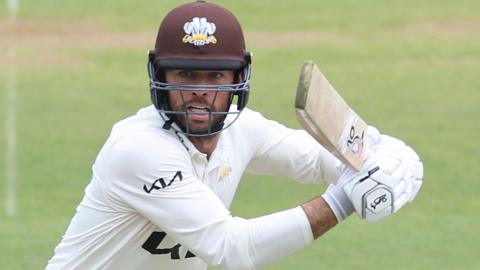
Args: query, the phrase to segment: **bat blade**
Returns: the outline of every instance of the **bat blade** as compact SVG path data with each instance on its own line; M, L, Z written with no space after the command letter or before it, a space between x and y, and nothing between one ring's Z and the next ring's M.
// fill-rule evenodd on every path
M323 146L346 164L357 171L360 170L363 164L365 152L365 140L367 124L356 114L328 81L314 62L306 60L302 68L297 90L295 103L297 118L305 130Z

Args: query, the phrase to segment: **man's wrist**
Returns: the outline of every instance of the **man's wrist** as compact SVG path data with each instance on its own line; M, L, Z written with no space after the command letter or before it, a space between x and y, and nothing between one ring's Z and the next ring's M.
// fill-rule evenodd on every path
M333 212L326 202L323 197L317 197L303 204L302 207L307 217L311 227L314 238L315 239L317 238L337 224L337 220Z

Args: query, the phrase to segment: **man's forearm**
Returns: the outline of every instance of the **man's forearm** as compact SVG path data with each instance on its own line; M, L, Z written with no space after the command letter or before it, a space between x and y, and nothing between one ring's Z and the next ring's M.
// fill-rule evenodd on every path
M331 209L322 197L317 197L303 204L302 207L310 223L313 235L315 239L322 235L337 224L337 220L332 210Z

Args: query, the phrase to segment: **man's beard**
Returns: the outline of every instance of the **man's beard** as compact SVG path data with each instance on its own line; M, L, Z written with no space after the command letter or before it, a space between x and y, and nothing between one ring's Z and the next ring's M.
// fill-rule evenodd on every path
M195 113L188 113L188 117L186 113L184 114L177 114L176 116L177 120L177 124L180 124L183 130L188 133L200 135L207 134L222 128L225 119L227 115L225 114L220 115L220 114L210 114L208 120L204 122L200 122L189 118L190 114L191 115Z
M182 105L177 105L171 109L180 113L175 115L173 119L177 124L185 133L195 135L210 135L210 133L216 132L222 129L224 125L224 122L228 114L228 109L230 106L231 100L225 104L224 108L219 111L213 105L209 105L203 98L196 98L183 103ZM201 115L206 118L201 120L195 118L195 116L200 116ZM204 110L199 109L200 107Z

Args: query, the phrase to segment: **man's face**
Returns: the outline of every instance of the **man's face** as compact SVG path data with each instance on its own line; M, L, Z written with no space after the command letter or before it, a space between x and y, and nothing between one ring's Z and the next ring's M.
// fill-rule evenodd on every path
M224 119L225 115L212 114L210 117L209 112L227 112L229 104L231 92L221 91L207 91L197 90L187 91L169 90L169 101L171 108L175 111L184 111L188 112L188 120L182 113L176 116L179 121L192 132L197 133L203 133L208 132L209 124L211 128ZM167 83L192 85L213 85L232 84L234 81L234 72L231 70L216 71L184 70L166 70L165 77ZM203 114L194 114L196 113L205 113Z

